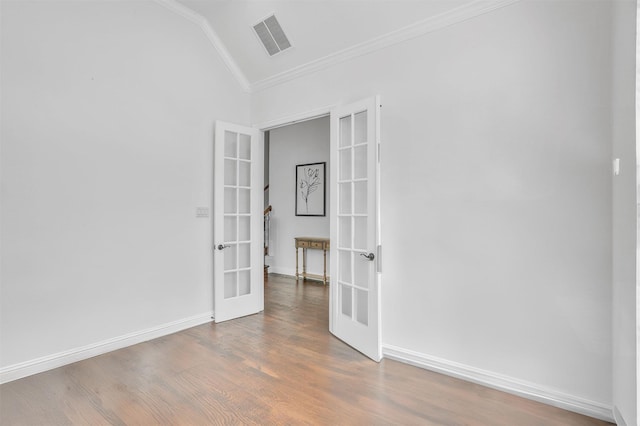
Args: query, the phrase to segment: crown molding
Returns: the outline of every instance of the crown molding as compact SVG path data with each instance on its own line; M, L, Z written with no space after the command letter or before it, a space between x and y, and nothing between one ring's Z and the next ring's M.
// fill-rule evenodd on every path
M219 54L225 64L243 90L247 93L251 91L251 87L246 77L228 51L222 41L213 29L207 19L175 0L155 0L155 2L165 7L169 10L198 25Z
M318 71L349 60L423 35L447 27L512 4L521 0L474 0L469 3L386 34L307 63L259 81L250 84L250 92L260 91Z
M194 23L200 27L216 50L231 73L245 92L250 93L266 89L338 64L376 51L456 24L495 10L508 6L521 0L474 0L451 10L404 27L386 34L307 63L253 83L250 83L206 18L175 0L153 0L171 11Z

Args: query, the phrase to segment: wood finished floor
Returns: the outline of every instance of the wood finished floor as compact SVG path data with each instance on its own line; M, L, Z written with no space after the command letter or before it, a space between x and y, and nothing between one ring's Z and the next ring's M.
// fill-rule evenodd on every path
M0 424L5 425L136 425L169 424L203 425L210 424L312 424L345 425L395 424L408 425L603 425L607 423L456 379L390 360L384 360L378 364L369 360L328 333L328 304L329 288L316 283L297 284L290 278L271 276L265 288L266 305L263 313L220 324L207 324L0 386Z

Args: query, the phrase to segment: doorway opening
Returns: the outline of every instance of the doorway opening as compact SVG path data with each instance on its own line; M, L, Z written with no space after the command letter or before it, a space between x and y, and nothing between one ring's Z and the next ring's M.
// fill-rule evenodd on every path
M291 285L291 279L295 279L297 267L302 268L302 253L297 252L294 241L301 237L329 238L331 228L329 210L330 190L329 181L330 159L330 118L328 114L306 120L290 123L264 130L265 212L265 285L270 282L274 285ZM303 165L324 163L324 177L313 190L316 196L324 195L324 215L297 215L296 206L297 189L296 174L298 166ZM327 252L326 259L322 250L307 250L306 267L308 273L321 276L329 269L329 257ZM301 279L297 281L297 286L325 286L321 281ZM269 292L264 293L268 298Z

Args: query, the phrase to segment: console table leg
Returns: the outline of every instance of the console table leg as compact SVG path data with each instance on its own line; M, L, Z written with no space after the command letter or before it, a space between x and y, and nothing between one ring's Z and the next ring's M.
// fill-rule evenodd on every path
M327 279L326 262L326 249L323 250L324 261L324 265L323 280L324 285L328 284L327 283Z
M303 280L306 279L307 269L306 270L307 262L307 248L303 248L302 250L303 254L303 265L302 263L303 272L302 274Z

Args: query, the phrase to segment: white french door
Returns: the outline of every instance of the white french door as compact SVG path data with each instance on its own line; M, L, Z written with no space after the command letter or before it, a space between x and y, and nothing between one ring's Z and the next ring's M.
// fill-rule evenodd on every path
M375 97L356 103L339 107L331 112L331 266L331 297L330 330L336 336L369 357L377 361L381 360L380 329L379 223L378 219L379 191L379 99Z
M214 295L214 319L216 323L260 312L264 309L263 251L263 227L262 223L263 201L263 165L264 157L261 131L252 128L216 121L214 148L213 239Z

